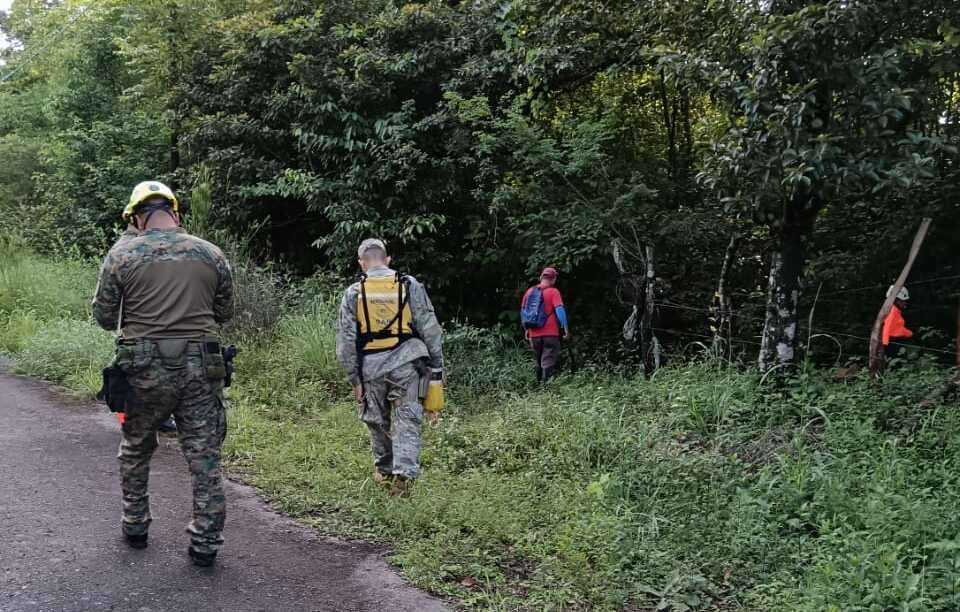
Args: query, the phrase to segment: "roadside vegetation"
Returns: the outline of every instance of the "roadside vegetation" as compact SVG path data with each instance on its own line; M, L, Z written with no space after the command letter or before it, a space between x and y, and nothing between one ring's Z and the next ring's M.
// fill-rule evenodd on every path
M958 0L606 0L321 0L13 0L0 18L0 296L0 350L23 373L42 377L91 398L113 345L88 314L97 263L116 236L120 214L135 183L154 178L175 187L191 231L224 247L235 269L238 315L223 334L241 347L226 450L231 474L257 486L278 507L325 532L375 539L391 545L394 561L414 583L474 608L504 610L960 611L960 458L956 399L937 393L955 351L960 269L960 7ZM399 268L424 280L447 328L451 403L438 427L426 429L423 478L410 501L392 500L372 482L367 437L333 357L333 319L339 291L356 266L356 245L372 235L386 240ZM545 389L535 388L516 327L519 298L546 265L557 267L577 343L573 368ZM900 274L918 227L925 228L906 283L911 295L904 319L914 335L880 383L856 372L887 289Z
M274 295L273 311L229 333L242 347L231 402L226 452L230 474L258 487L274 506L327 533L367 538L390 544L393 561L413 583L473 608L501 610L865 610L946 611L960 608L960 417L955 404L920 403L942 384L943 371L920 360L890 372L879 385L857 377L834 381L827 372L803 365L789 381L762 380L756 372L709 356L670 366L648 379L630 369L586 364L544 389L532 387L522 352L513 340L494 331L451 325L446 338L451 364L450 404L437 428L426 427L423 478L411 500L392 499L372 481L368 442L332 356L335 283L318 279L292 287L272 271L246 269L244 295ZM94 261L37 257L16 240L0 241L0 350L13 357L17 371L59 383L90 398L112 350L111 335L95 328L87 310L95 279Z
M215 212L203 229L233 232L261 265L271 260L298 277L352 274L357 244L372 235L384 239L403 270L427 280L431 296L442 315L489 329L515 320L520 295L546 265L555 267L583 351L612 353L613 360L646 360L661 347L668 358L694 340L720 336L764 369L793 366L812 351L865 355L868 331L924 217L933 219L908 280L913 343L929 351L952 352L960 274L960 7L956 0L564 0L11 0L0 18L0 164L0 233L18 233L39 255L101 257L112 241L131 188L144 179L171 184L185 208L197 209L190 187L202 183ZM267 304L244 311L249 318L272 312L273 286L259 295ZM625 324L637 347L621 352L618 337Z

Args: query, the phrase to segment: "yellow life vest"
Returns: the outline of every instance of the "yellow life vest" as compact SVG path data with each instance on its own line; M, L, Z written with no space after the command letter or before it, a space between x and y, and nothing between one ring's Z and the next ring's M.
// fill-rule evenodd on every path
M394 276L374 277L363 277L360 282L360 290L357 300L358 345L362 353L367 354L391 350L415 335L412 326L412 313L409 303L406 279L399 274Z

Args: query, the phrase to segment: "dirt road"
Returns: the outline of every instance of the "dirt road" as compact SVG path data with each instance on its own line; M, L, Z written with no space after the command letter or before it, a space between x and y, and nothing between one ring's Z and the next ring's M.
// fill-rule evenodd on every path
M119 439L118 425L109 413L99 407L63 399L40 382L0 374L0 609L4 612L38 611L47 612L127 611L144 612L217 611L245 612L346 611L444 611L444 604L410 587L384 563L382 549L374 545L323 538L291 520L270 511L250 488L229 482L226 544L214 568L195 568L186 556L188 538L184 530L191 511L189 476L174 439L165 439L153 460L150 486L153 515L149 549L130 550L121 539L119 524L119 482L115 457Z

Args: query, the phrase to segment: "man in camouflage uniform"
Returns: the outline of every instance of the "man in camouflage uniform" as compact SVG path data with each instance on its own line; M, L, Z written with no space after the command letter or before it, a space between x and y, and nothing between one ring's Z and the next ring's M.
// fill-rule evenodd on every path
M128 241L140 236L140 232L131 220L125 229L118 238L111 249L115 249ZM176 426L172 414L159 426L158 431L165 434L176 433ZM116 413L121 426L123 423L124 417L124 413Z
M407 495L412 482L418 476L421 444L421 428L424 412L422 400L425 396L424 378L429 383L430 369L443 369L442 332L431 302L424 287L412 277L403 277L411 311L413 336L389 350L365 354L359 345L358 299L361 294L360 282L345 290L337 321L336 348L337 357L354 389L361 420L368 426L375 463L374 478L378 483L393 479L392 495ZM397 272L389 268L390 261L383 241L368 238L358 249L359 264L367 278L397 277Z
M233 317L233 287L231 270L222 252L215 246L189 234L179 227L178 203L173 193L159 182L138 184L124 213L124 220L135 222L141 235L122 239L109 251L101 267L93 308L95 319L106 330L121 328L115 364L126 374L132 390L127 405L119 456L123 495L122 531L129 545L144 549L151 520L148 491L149 463L158 444L157 429L172 413L177 419L181 449L188 463L192 479L194 506L189 553L195 564L205 566L212 564L223 541L221 534L226 516L220 454L227 427L222 394L225 369L217 336L219 326Z

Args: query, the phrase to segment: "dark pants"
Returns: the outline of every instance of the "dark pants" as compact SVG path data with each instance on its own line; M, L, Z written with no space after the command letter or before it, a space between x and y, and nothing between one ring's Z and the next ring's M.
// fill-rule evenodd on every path
M545 382L556 373L560 358L561 350L561 340L559 336L545 336L541 337L535 337L530 340L534 351L535 365L538 382Z
M220 355L204 354L199 343L191 343L180 356L161 357L156 342L145 340L135 345L118 346L116 364L127 374L132 390L126 410L119 454L122 494L122 530L129 535L145 535L152 520L149 503L148 486L151 457L158 446L157 429L171 414L175 415L181 449L188 464L193 486L193 519L187 529L191 536L191 548L200 553L217 553L223 542L222 534L226 511L223 478L221 468L221 448L226 435L226 416L222 393L223 379L210 379L207 367L213 359L219 359Z

